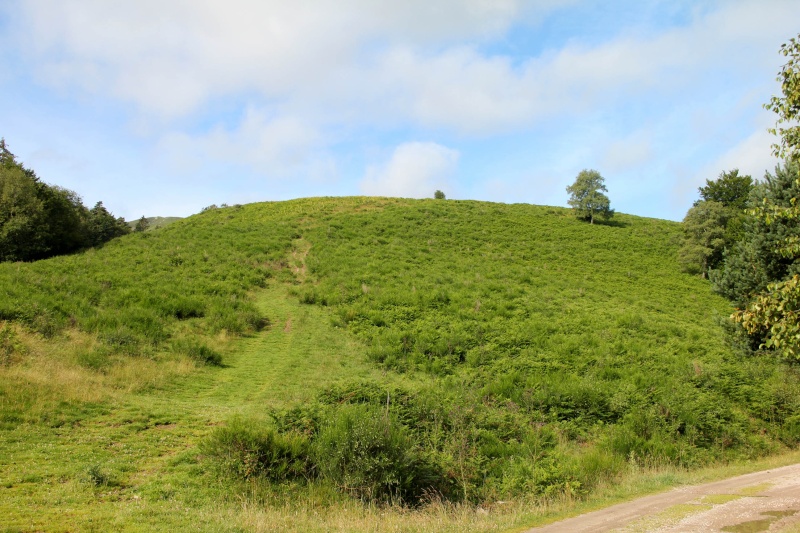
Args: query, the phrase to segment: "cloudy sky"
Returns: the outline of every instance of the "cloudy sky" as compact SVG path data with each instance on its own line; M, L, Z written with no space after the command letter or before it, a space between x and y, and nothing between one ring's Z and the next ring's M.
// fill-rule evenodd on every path
M538 0L51 0L0 0L0 134L19 158L45 181L77 191L89 206L100 200L117 216L187 216L208 205L319 196L370 195L429 197L439 188L451 198L566 206L566 187L584 167L598 170L605 178L613 208L621 212L680 221L697 196L697 187L734 167L759 178L774 166L767 129L775 120L761 105L780 90L775 78L784 58L777 53L781 44L800 31L800 3L795 0L622 1Z

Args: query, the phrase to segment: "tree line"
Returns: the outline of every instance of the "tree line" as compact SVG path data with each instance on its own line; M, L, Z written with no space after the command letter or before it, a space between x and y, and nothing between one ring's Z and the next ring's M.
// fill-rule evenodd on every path
M761 181L754 181L751 176L739 174L738 170L723 172L717 180L706 180L706 186L699 188L700 198L687 213L683 221L684 237L679 253L679 259L685 271L698 274L709 279L715 291L732 301L737 309L730 318L740 326L736 333L744 336L752 349L768 349L793 362L800 362L800 223L800 204L800 126L796 126L800 113L800 35L782 46L780 53L789 59L778 74L782 95L774 97L764 106L778 115L776 127L769 131L780 139L773 147L773 154L783 161Z
M79 195L73 191L43 182L33 170L24 166L8 148L4 139L0 139L0 261L31 261L74 252L82 249L99 245L131 231L124 219L115 217L99 202L89 210L83 203Z

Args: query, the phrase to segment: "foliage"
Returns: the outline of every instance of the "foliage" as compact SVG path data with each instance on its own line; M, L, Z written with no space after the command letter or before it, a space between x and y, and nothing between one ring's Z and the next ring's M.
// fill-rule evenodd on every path
M367 402L377 407L390 395L392 413L432 451L439 469L455 474L450 480L467 499L509 497L520 490L545 494L589 490L597 480L582 470L583 461L604 465L601 476L613 476L632 452L640 463L698 465L731 453L757 453L770 447L768 440L750 439L753 424L771 428L777 419L754 405L770 404L771 386L762 381L764 396L743 400L738 391L746 379L736 371L742 361L730 353L712 316L731 312L723 300L711 298L701 281L679 276L673 241L682 232L679 225L624 216L611 228L592 228L570 222L566 211L519 205L499 206L477 202L354 202L359 214L352 217L331 213L302 227L303 238L312 244L306 262L310 279L294 291L303 303L330 308L333 323L365 341L370 358L383 369L414 377L421 372L441 381L428 399L421 390L411 394L360 386L332 392L330 402ZM566 452L548 432L572 442L606 442L593 458ZM548 430L532 434L520 429L539 423Z
M123 219L115 219L99 202L89 211L75 192L42 183L33 171L24 167L7 148L4 140L0 139L0 261L30 261L70 253L89 246L97 246L130 231Z
M754 188L755 184L751 176L747 175L740 175L738 169L726 172L722 172L716 180L706 180L706 186L698 189L702 200L719 202L728 209L729 213L725 227L724 248L730 248L744 237L745 229L744 225L747 218L745 211ZM720 257L710 265L711 269L717 267Z
M800 379L775 357L743 358L729 348L715 317L730 315L731 307L699 278L681 275L676 255L680 224L619 214L613 226L585 226L567 209L483 202L357 198L314 198L211 210L155 231L124 236L96 250L34 263L0 265L0 314L26 341L55 348L47 363L94 384L127 367L138 383L141 369L149 369L146 394L132 394L122 372L109 404L83 398L34 410L44 382L58 399L58 381L18 375L19 365L0 370L0 422L16 435L38 433L42 444L9 467L16 475L66 438L75 445L61 448L64 467L48 463L48 480L36 485L37 497L60 487L57 480L79 458L76 472L112 453L133 467L117 476L148 501L150 513L163 494L174 493L160 510L253 502L258 507L288 505L299 513L331 504L351 505L333 486L365 499L415 501L429 498L473 503L582 496L641 467L672 465L682 468L763 455L797 443L794 417L800 406ZM228 333L243 335L225 355L225 366L192 365L172 353L216 351ZM248 416L211 451L203 447L201 463L195 445L237 413ZM351 458L346 443L361 442L387 447L345 463L320 450L323 445ZM20 440L0 438L0 457L22 457ZM179 362L186 373L179 379L158 381L152 375ZM6 492L24 503L30 482ZM216 463L231 475L215 481L208 466ZM59 349L73 337L85 343L71 351ZM296 504L296 491L315 496ZM74 388L90 395L92 386ZM52 331L47 340L36 332Z
M578 175L574 183L566 188L570 196L568 204L573 207L577 217L589 221L592 225L596 217L607 219L613 216L614 212L610 207L610 202L607 196L602 193L607 192L603 177L595 170L582 170Z
M736 211L743 211L747 206L749 196L754 186L753 178L748 175L739 175L739 170L735 169L731 171L720 173L719 179L713 180L706 180L706 186L698 188L700 195L702 201L711 201L721 203L725 208L730 208Z
M800 261L800 236L797 231L800 208L797 201L800 196L800 178L798 170L800 163L800 127L796 124L800 115L800 35L781 46L781 52L788 60L781 70L777 79L781 83L782 97L773 97L765 107L778 115L776 128L769 130L780 137L780 143L773 146L775 156L787 158L786 169L792 171L792 187L782 188L780 196L766 196L756 205L751 214L766 227L785 229L771 245L772 254L783 258L788 265L785 272L766 278L771 282L744 307L733 314L734 321L739 322L748 333L763 341L761 347L771 348L785 358L796 362L800 360L800 277L797 266Z
M365 501L402 502L416 503L432 493L434 478L419 451L403 426L386 411L362 405L352 405L341 407L322 429L316 443L316 456L321 475L328 479L343 491Z
M437 199L446 199L445 193L444 192L440 190L436 190L434 194L434 198Z
M262 426L240 418L234 418L224 426L216 429L204 443L203 452L211 457L219 467L233 475L245 479L263 476L273 481L280 482L306 479L313 476L314 470L308 440L300 434L290 433L279 434L271 428Z
M130 233L130 229L126 222L121 218L116 218L104 207L102 202L97 202L95 206L88 212L87 228L88 240L88 244L92 246L97 246L113 239Z
M135 226L133 231L138 233L146 231L149 227L149 223L148 219L144 216L142 216L137 222Z
M767 291L756 296L754 300L749 303L745 309L739 310L732 317L735 321L741 323L747 333L758 338L764 338L763 347L774 350L787 360L800 361L800 276L796 275L788 280L767 285Z
M781 159L796 160L800 157L800 125L796 124L800 116L800 34L798 36L781 45L780 53L788 59L779 72L777 79L781 84L782 97L773 96L769 103L765 104L765 108L777 114L776 127L769 130L772 134L779 136L780 142L773 145L773 154Z
M697 202L688 212L683 221L683 244L678 253L680 261L685 271L707 277L709 269L714 268L721 260L726 242L725 237L725 232L731 212L720 202L706 200Z
M38 194L37 182L25 173L23 168L13 165L1 165L0 170L0 261L15 260L38 257L44 254L47 248L45 240L45 235L37 230L43 226L44 214L44 203Z
M749 214L744 221L744 236L725 251L723 260L719 269L711 273L710 278L716 291L731 300L738 307L743 307L756 295L766 290L768 284L785 280L796 274L800 274L800 262L793 258L780 253L781 246L800 237L800 227L790 219L781 218L768 221L766 217ZM800 167L796 162L777 166L773 174L767 173L764 181L754 188L750 202L754 206L771 206L776 209L791 208L792 199L800 195L800 186L796 183L800 175Z
M190 219L177 222L156 232L134 234L107 243L103 248L25 265L0 264L0 286L4 295L0 302L0 320L15 320L42 334L53 335L69 326L93 334L115 353L132 355L156 353L165 348L172 335L188 325L211 336L222 331L236 336L259 330L266 322L248 298L248 291L264 285L276 272L274 267L285 255L294 235L293 222L270 213L238 216L234 221L222 208ZM218 363L217 356L200 348L202 341L178 350L212 364Z

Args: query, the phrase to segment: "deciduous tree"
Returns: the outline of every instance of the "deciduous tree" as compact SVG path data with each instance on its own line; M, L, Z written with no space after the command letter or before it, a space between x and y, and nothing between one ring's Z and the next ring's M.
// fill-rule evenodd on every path
M90 211L84 206L80 197L73 191L44 183L36 175L34 171L22 165L8 148L4 139L0 139L0 261L30 261L73 252L85 247L100 244L130 231L123 219L116 219L99 203Z
M726 207L742 211L747 207L747 202L754 185L752 177L748 175L740 175L738 168L731 171L720 173L719 178L715 180L706 180L706 186L698 188L702 200L718 202Z
M800 362L800 277L796 270L791 277L768 284L766 291L758 295L743 309L738 310L731 318L740 323L749 334L763 338L762 346L774 350L785 358ZM779 143L773 145L775 155L786 158L788 166L794 168L796 175L800 157L800 127L796 124L800 116L800 35L781 46L781 52L788 60L779 73L778 79L781 83L782 96L774 97L765 107L778 115L776 126L771 132L781 137ZM766 197L750 214L767 226L780 225L797 229L800 218L799 194L795 191L781 204ZM782 237L777 244L774 251L795 265L800 261L800 236L795 232ZM795 186L800 188L800 179L795 179Z
M725 235L727 224L732 212L718 201L698 201L688 212L683 221L684 239L683 245L679 251L679 259L685 271L692 273L699 273L705 278L711 268L715 267L721 260L726 242Z
M570 196L568 202L573 208L577 217L586 220L593 224L597 216L607 220L615 213L610 207L609 198L604 194L607 190L603 178L597 170L582 170L578 175L574 183L566 188Z
M781 83L782 96L773 96L769 103L765 104L765 108L777 114L776 126L768 131L779 137L779 141L773 145L773 154L778 157L793 160L800 158L800 125L797 124L800 119L800 34L781 46L780 53L789 59L780 71L776 80Z

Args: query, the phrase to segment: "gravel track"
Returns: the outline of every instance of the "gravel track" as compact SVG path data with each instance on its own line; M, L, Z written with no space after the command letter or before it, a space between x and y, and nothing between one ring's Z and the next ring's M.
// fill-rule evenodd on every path
M679 488L666 492L641 498L530 530L525 533L588 532L597 533L610 531L674 533L681 532L711 532L758 533L768 531L800 531L800 464L747 474L706 484Z

